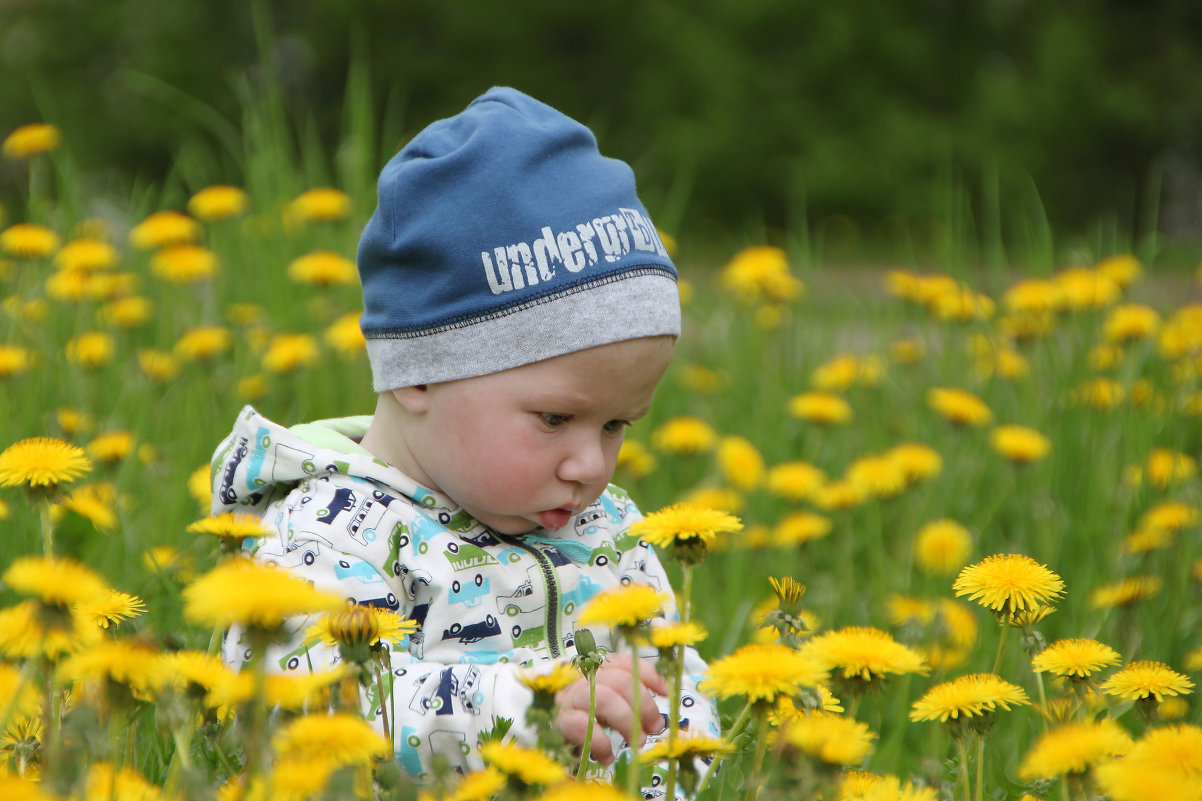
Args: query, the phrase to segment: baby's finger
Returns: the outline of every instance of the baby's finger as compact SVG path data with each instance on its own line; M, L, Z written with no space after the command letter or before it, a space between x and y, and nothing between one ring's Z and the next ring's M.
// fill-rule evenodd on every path
M586 738L589 718L586 712L579 710L571 710L560 713L558 720L559 726L565 737L566 741L582 747ZM595 761L605 765L610 764L614 758L612 746L603 729L595 726L590 749L590 757Z

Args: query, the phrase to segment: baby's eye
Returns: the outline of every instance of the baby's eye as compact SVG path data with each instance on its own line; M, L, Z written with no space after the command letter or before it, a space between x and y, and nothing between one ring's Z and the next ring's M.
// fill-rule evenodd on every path
M621 431L632 424L627 420L618 419L616 420L611 420L604 425L604 430L609 433L617 433Z
M570 419L570 415L554 413L540 413L543 422L550 427L555 428L566 424Z

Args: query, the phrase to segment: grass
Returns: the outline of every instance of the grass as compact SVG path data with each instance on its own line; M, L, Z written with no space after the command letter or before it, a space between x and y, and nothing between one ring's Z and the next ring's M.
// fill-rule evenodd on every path
M1202 331L1187 325L1192 350L1172 352L1154 331L1121 344L1121 362L1103 370L1091 361L1106 321L1121 304L1149 303L1165 322L1199 297L1191 275L1148 273L1106 304L1059 309L1044 336L1008 337L1005 292L1023 278L1024 270L999 268L998 208L988 222L991 269L981 273L968 266L970 232L959 190L949 190L947 265L910 275L947 272L996 303L994 315L940 320L934 301L901 298L887 291L886 270L825 264L814 238L799 232L793 240L805 295L783 303L755 294L742 303L724 283L724 270L680 264L691 289L678 356L649 415L628 436L649 446L661 425L685 414L702 419L720 436L740 436L753 444L768 466L804 459L836 478L859 460L911 441L939 453L942 470L891 497L867 498L843 509L781 498L759 483L738 492L733 508L749 527L770 532L760 545L734 540L697 568L695 614L711 633L702 655L715 660L757 637L757 611L772 597L767 577L792 576L808 586L803 605L818 620L816 634L854 625L879 627L918 649L946 639L937 626L897 626L890 618L890 598L899 594L931 602L951 598L955 574L933 575L915 557L915 535L925 523L945 517L961 522L973 536L968 564L995 553L1027 554L1063 577L1068 589L1056 612L1022 635L1012 631L998 673L1038 698L1029 649L1065 637L1093 637L1132 659L1158 660L1186 673L1198 669L1198 539L1198 362ZM39 222L70 238L84 225L84 209L107 208L102 234L121 250L113 270L133 276L133 292L148 299L154 312L143 325L122 329L104 321L105 296L67 300L47 292L53 257L13 260L4 267L2 342L33 354L33 365L5 377L0 447L33 436L59 436L86 447L101 432L128 431L134 445L126 457L96 466L86 483L112 485L119 523L103 532L81 515L65 511L57 524L57 548L96 569L112 586L145 599L149 610L122 630L162 648L207 649L212 634L182 621L180 593L189 571L155 570L144 561L151 548L167 546L196 573L214 564L213 545L184 532L208 511L186 488L246 401L282 424L371 411L374 403L364 354L338 352L321 339L329 325L359 307L357 286L305 287L283 277L290 260L320 248L351 256L366 213L374 138L358 138L333 169L314 144L284 147L280 111L268 104L265 111L248 110L241 163L252 206L243 216L205 223L201 241L220 259L213 278L189 284L165 282L149 269L152 254L128 246L126 232L169 197L199 190L212 167L202 160L181 167L174 189L149 187L118 207L87 195L62 152L36 157L57 179L29 204ZM880 682L863 699L841 698L879 738L864 767L968 797L952 735L938 724L909 722L910 705L933 685L965 673L992 671L1002 630L985 610L964 604L980 631L958 663ZM740 479L709 452L689 456L653 448L658 465L645 475L621 468L617 478L647 512ZM1016 771L1047 724L1026 708L999 716L987 739L985 792L1035 790L1069 801L1062 788L1020 782ZM816 370L842 354L875 361L878 377L830 387L852 406L850 423L822 426L787 414L790 397L814 387ZM179 759L179 743L150 724L167 709L143 702L132 719L140 728L107 735L134 744L129 764L160 784ZM138 366L139 349L174 350L184 332L201 325L222 325L233 334L232 348L207 359L177 358L179 375L157 381ZM356 188L352 213L344 219L284 224L285 206L303 190L326 182ZM1171 499L1195 510L1194 518L1162 548L1132 554L1122 546L1145 512ZM42 549L39 510L14 489L3 490L6 562ZM1001 422L1029 426L1050 439L1050 455L1028 465L1011 464L992 449L988 433ZM959 387L980 396L993 415L985 426L952 426L926 403L929 388ZM318 357L294 370L272 373L262 366L265 344L278 333L312 333L319 341ZM1193 703L1152 710L1110 697L1098 706L1138 737L1162 714L1197 725L1202 719ZM785 753L764 785L764 798L822 784L822 761ZM785 515L805 508L830 519L831 533L800 545L773 545L771 530ZM1016 215L1028 233L1019 248L1045 276L1070 265L1052 263L1051 235L1038 211ZM70 339L92 329L112 335L116 353L96 367L83 367L64 357ZM1120 606L1095 605L1090 594L1123 578L1158 576L1159 592ZM983 342L1017 353L1029 368L1025 375L1007 378L973 349ZM1147 460L1161 448L1196 469L1160 482ZM1080 394L1087 381L1112 379L1124 394L1114 403L1090 402ZM747 763L733 757L712 795L736 792ZM922 358L901 364L890 349L901 338L922 344ZM62 408L82 412L91 422L70 432L59 422ZM369 110L352 104L350 131L374 127ZM209 779L227 775L221 753L209 753ZM212 784L187 785L188 797L211 798ZM698 386L693 367L708 370L714 385ZM233 304L255 303L254 315L241 318ZM88 748L79 758L97 760L110 749ZM44 303L45 316L28 314L30 301ZM87 717L73 711L72 724L87 728ZM6 588L3 603L22 600ZM63 790L71 776L50 783Z

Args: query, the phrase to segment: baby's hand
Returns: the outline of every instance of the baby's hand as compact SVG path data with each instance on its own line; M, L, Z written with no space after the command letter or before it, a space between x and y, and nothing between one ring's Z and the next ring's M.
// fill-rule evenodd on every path
M596 721L601 726L616 730L629 742L634 742L634 728L632 696L633 684L630 655L622 654L607 660L599 669L596 676ZM556 697L559 707L558 724L568 742L583 746L587 730L589 703L589 685L587 679L581 678L559 692ZM657 673L650 663L638 659L641 683L639 744L645 740L645 735L659 731L662 727L662 716L655 702L654 693L662 696L667 695L666 680ZM615 757L609 738L595 728L590 750L590 758L605 765L611 763Z

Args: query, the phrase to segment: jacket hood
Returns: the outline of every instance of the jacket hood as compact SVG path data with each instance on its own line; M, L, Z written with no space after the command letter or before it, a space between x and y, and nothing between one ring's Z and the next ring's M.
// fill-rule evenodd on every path
M357 444L370 423L370 416L328 419L286 428L269 420L248 405L241 410L231 432L216 449L211 462L212 514L241 511L260 515L271 501L304 480L327 474L351 475L384 484L409 497L422 506L457 510L457 505L444 495L422 486L394 467L378 459Z

